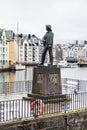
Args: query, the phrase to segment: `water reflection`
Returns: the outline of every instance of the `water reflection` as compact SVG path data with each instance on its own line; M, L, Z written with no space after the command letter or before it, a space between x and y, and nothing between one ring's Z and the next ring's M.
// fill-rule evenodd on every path
M0 80L1 84L3 82L8 82L21 81L32 80L33 76L32 78L33 74L33 67L26 67L26 69L25 70L17 71L5 72L1 72L0 75Z
M26 69L24 70L19 71L5 72L0 72L0 82L8 82L21 81L32 80L33 78L33 67L26 67ZM82 80L87 80L87 74L86 71L87 73L87 68L83 67L84 68L77 67L75 68L61 68L61 78L68 78Z
M27 84L25 81L31 81L32 83L33 75L33 67L26 67L26 69L24 70L19 71L5 72L1 72L0 75L0 94L5 94L5 95L13 93L21 92L25 92L25 93L29 92L29 88L30 89L29 87L32 85L28 82ZM68 79L73 79L77 81L68 81L67 79L67 83L64 84L66 85L62 85L63 87L62 86L63 93L73 93L83 91L87 91L87 76L86 71L87 73L87 68L80 68L76 67L78 68L62 68L61 71L61 79L65 78ZM79 79L79 83L78 81ZM84 79L84 83L83 81Z
M0 95L4 95L2 96L6 95L4 96L15 94L22 94L26 93L27 94L32 92L32 81L28 80L30 81L22 81L8 82L0 83Z

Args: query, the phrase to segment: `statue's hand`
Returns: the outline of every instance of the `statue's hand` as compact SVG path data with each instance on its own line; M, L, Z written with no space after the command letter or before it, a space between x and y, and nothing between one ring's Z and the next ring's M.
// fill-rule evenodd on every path
M41 45L42 43L45 47L46 45L46 41L42 39L41 41Z

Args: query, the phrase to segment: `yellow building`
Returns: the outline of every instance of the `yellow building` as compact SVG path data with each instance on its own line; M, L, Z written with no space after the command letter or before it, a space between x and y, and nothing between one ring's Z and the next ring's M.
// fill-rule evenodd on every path
M13 65L14 63L14 40L10 40L9 43L9 59L10 65ZM9 73L9 92L12 93L14 92L14 83L13 85L14 79L14 73Z
M13 65L14 63L14 40L10 40L9 45L9 59L10 65Z

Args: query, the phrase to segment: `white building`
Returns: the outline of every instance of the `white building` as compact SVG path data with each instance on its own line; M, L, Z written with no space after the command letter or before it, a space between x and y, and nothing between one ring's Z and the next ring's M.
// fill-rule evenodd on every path
M35 63L39 63L39 46L35 45L33 48L33 60Z
M18 58L19 60L18 55L18 47L17 40L14 40L14 63L18 62Z
M82 51L84 46L82 45L78 45L72 44L74 45L69 44L71 45L66 45L65 47L65 44L62 48L63 52L63 59L72 58L79 60L80 59L85 56L82 55L84 55Z
M5 29L1 29L3 30L0 30L0 66L9 66L9 42L6 36L6 32Z
M82 59L87 60L87 45L85 45L82 50L82 55L83 53L82 58Z
M25 35L20 38L19 39L19 44L18 42L19 47L18 51L19 49L18 55L19 53L19 59L20 63L38 63L39 61L39 39L34 35L30 37L32 38L28 38L28 37L29 36Z

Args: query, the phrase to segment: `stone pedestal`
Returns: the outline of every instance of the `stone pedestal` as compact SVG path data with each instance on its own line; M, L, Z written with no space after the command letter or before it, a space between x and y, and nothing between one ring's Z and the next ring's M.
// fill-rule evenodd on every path
M33 71L33 82L32 93L34 94L38 94L46 96L47 95L53 95L57 94L57 95L62 93L61 84L61 77L60 68L55 67L51 66L53 67L46 66L43 66L39 67L35 67Z

